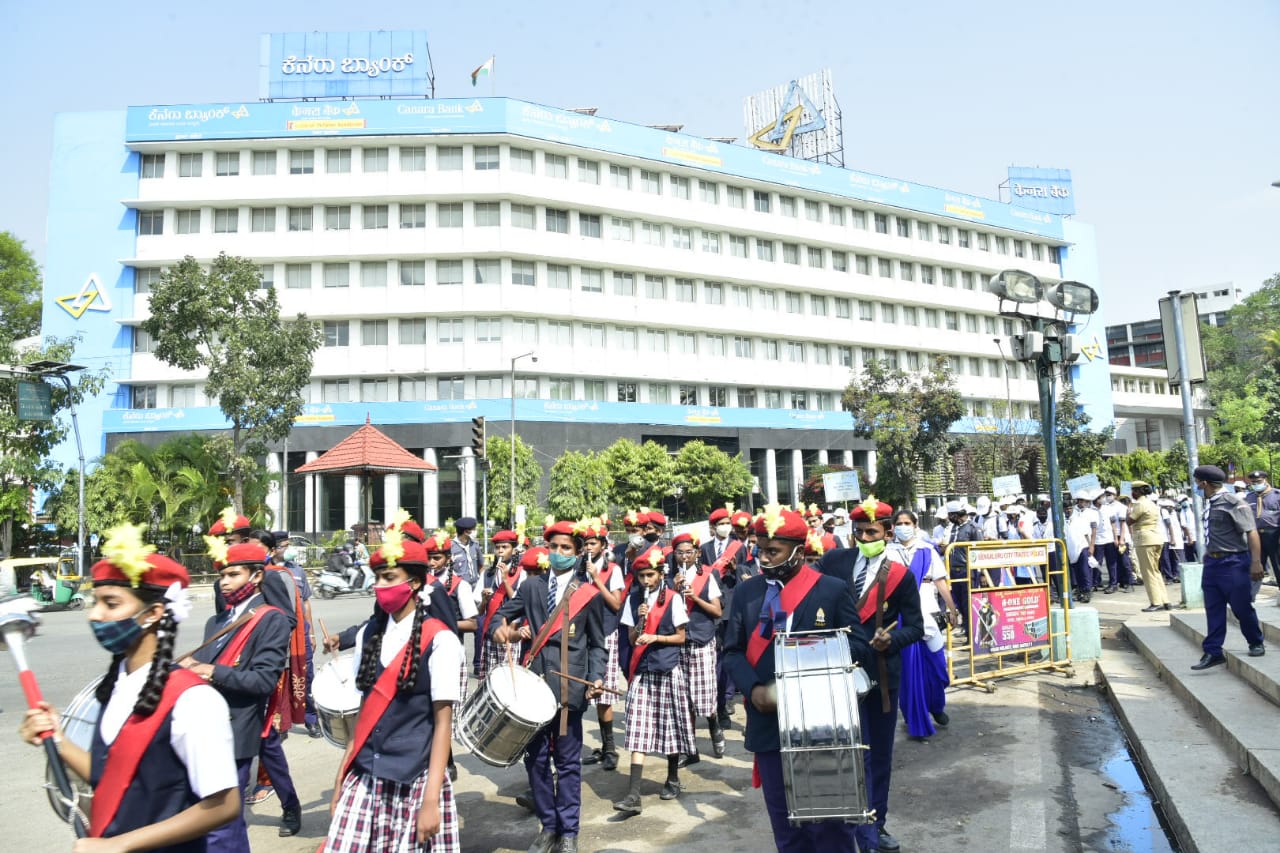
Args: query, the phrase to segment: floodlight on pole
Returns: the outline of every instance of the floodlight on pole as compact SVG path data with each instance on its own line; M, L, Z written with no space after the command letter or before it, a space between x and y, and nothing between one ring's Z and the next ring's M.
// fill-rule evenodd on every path
M1044 297L1044 287L1038 278L1033 274L1020 270L1003 270L990 279L987 285L989 290L1003 300L1007 300L1020 303L1033 303L1041 301Z
M1088 315L1095 313L1099 305L1099 298L1097 293L1092 287L1077 281L1063 281L1049 288L1045 294L1045 298L1051 305L1069 314Z

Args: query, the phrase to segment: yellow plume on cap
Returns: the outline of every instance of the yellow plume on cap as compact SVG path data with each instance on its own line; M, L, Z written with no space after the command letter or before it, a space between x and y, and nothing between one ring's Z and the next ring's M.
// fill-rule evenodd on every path
M391 520L390 527L398 532L401 529L403 524L412 518L408 511L401 507L397 509Z
M107 538L101 550L104 558L129 578L131 586L137 588L142 577L151 567L145 558L156 551L155 546L143 542L142 533L146 526L125 524L107 530Z
M544 527L549 527L555 524L557 519L554 514L548 513L544 518Z
M807 545L809 549L819 556L823 554L825 550L822 540L822 537L818 535L816 531L810 530L807 539Z
M732 515L735 511L735 506L733 502L729 501L724 504L727 514Z
M403 537L397 525L386 531L380 551L386 560L388 567L394 567L399 559L404 557Z
M780 528L785 524L785 520L782 515L782 512L785 507L776 503L770 503L764 509L763 518L766 530L770 537Z
M237 513L234 506L226 506L219 515L228 533L232 532L236 526Z
M538 566L543 569L549 569L550 566L549 553L541 553L538 557L537 562Z
M219 536L214 536L204 535L202 538L206 545L208 554L215 562L225 564L227 560L228 549L229 547L225 540Z
M869 520L875 520L879 505L879 501L873 496L869 495L865 501L861 504L861 508L867 515Z

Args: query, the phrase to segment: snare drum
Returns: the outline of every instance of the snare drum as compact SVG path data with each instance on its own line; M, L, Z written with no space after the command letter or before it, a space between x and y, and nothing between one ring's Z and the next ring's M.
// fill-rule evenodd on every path
M558 707L554 694L540 676L521 666L505 666L494 667L475 693L470 695L459 711L455 727L455 738L479 759L492 766L505 767L514 764L522 755L535 734L555 717Z
M774 639L777 705L783 776L789 820L794 824L837 819L852 823L872 823L875 817L868 810L859 717L859 673L867 690L870 685L861 669L852 663L847 631L776 633Z
M356 720L363 697L357 686L353 670L353 654L348 652L330 659L326 664L315 671L312 687L312 696L322 734L329 743L344 749L355 731Z
M90 751L99 716L102 709L94 694L102 679L100 675L80 690L60 716L64 737L86 751ZM91 810L93 792L89 784L74 773L67 773L77 796L77 807L87 820ZM70 821L68 809L63 802L51 769L46 768L46 791L51 807L61 820Z

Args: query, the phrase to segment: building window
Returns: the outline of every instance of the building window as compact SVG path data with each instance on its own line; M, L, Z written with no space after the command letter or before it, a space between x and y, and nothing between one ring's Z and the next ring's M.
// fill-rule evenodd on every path
M179 177L183 178L196 177L201 177L202 173L203 153L181 153L179 156Z
M260 265L260 278L264 289L275 290L275 264L269 264Z
M816 316L825 317L828 313L828 301L826 296L818 295L811 295L810 300L810 313Z
M877 270L879 277L886 278L892 277L893 262L889 259L881 258L877 260Z
M473 262L474 274L474 283L478 285L499 284L501 277L501 261L497 259L477 259Z
M667 352L667 332L660 330L655 330L651 329L646 331L647 349L652 352Z
M855 208L850 210L850 225L857 230L866 230L867 227L866 212Z
M949 245L951 242L951 226L939 225L937 227L938 243Z
M697 341L697 334L689 332L676 332L677 353L688 355L696 355L698 350Z
M760 293L761 297L762 308L768 312L777 312L779 303L778 300L778 291L770 289L761 289Z
M148 236L163 235L163 230L164 214L162 210L150 211L144 210L138 212L138 234L141 236Z
M311 280L312 266L308 263L300 264L286 264L286 289L310 289L312 285Z
M958 314L954 311L943 311L945 328L951 331L958 331Z
M814 363L820 365L830 365L831 361L830 349L830 345L825 344L813 344Z
M1138 448L1153 452L1158 452L1162 450L1161 434L1158 419L1139 419L1135 421L1136 443Z
M323 402L350 402L350 384L348 379L339 379L337 380L324 380L321 384L321 398Z
M388 400L389 388L389 383L387 379L383 378L375 378L361 380L361 401L384 401Z
M698 180L700 200L705 203L716 205L719 203L719 187L715 183L703 180Z
M435 264L436 284L448 286L456 285L460 286L463 282L463 264L461 260L437 260Z
M824 251L820 248L809 247L806 252L807 262L808 266L814 268L822 268L825 266L824 261Z
M426 172L426 150L425 146L400 147L399 151L401 172Z
M500 225L501 211L500 202L475 202L473 212L473 220L476 227L496 227Z
M619 349L633 352L638 350L638 330L632 327L615 327L613 337L615 342L615 346Z
M275 175L277 171L278 152L274 151L253 151L251 168L252 174L256 176L269 175Z
M460 201L455 203L437 203L437 228L461 228L463 224L463 205ZM402 210L406 206L402 205Z
M914 264L907 261L899 261L899 277L905 281L914 281Z
M600 185L600 164L594 161L578 159L577 163L578 169L578 181L594 185Z
M754 208L757 213L771 213L771 195L768 191L753 190L753 198Z
M314 210L310 207L290 207L288 210L288 232L304 232L311 231L313 227L313 220Z
M500 167L500 150L498 146L475 146L473 150L473 164L476 171L498 170Z
M664 246L664 226L658 223L641 222L641 243L659 248Z
M156 268L138 268L135 272L135 292L139 294L150 293L154 286L159 283L162 273L160 269Z
M683 303L692 303L696 301L696 290L695 283L692 279L682 278L676 278L674 281L675 286L676 300Z
M441 146L436 148L437 171L463 171L463 148L459 146Z
M748 257L748 238L744 236L733 235L729 235L730 253L732 257L744 259Z
M617 402L632 403L637 402L637 383L631 382L619 382L617 385Z
M806 348L804 342L788 341L786 345L788 361L801 364L805 363L806 359Z
M844 226L846 217L845 208L834 205L828 205L829 215L829 220L832 225L840 226Z
M566 290L570 288L570 271L569 267L561 265L547 264L547 279L548 287L554 289L564 289Z
M684 384L678 385L678 397L680 405L695 406L699 405L698 398L698 389L696 385Z
M139 163L139 178L148 179L152 178L159 179L164 177L165 154L142 154Z
M516 172L531 174L535 172L535 156L532 150L513 147L509 151L510 157L511 169Z
M835 315L838 319L851 319L852 315L851 299L844 297L837 297L834 299Z
M1032 258L1037 261L1043 260L1043 247L1041 244L1032 242L1031 247Z
M603 293L604 288L603 283L603 271L598 269L586 268L580 269L580 288L583 292L596 293Z
M903 306L903 324L910 326L919 326L918 313L918 309L914 306Z
M939 327L939 318L937 309L927 308L924 311L925 327L935 329Z
M874 215L874 220L875 232L879 234L888 234L888 215L878 213Z
M630 167L615 164L611 164L609 168L610 174L610 183L613 187L626 190L631 190L631 171Z
M783 262L787 264L799 265L799 245L788 243L782 243L783 253Z
M853 350L851 346L846 346L842 345L837 347L837 362L841 367L848 368L853 368Z
M344 261L337 263L324 263L323 268L323 285L327 288L345 288L350 286L350 265Z
M566 321L547 321L548 333L548 344L555 346L571 347L573 343L573 324Z
M422 229L426 227L426 204L408 204L400 203L399 208L399 228L404 229Z
M178 234L195 234L199 233L201 225L201 212L198 208L193 210L177 210L175 214L175 232Z
M792 390L790 394L790 407L793 409L803 410L808 408L808 395L806 391L798 390Z
M724 288L723 284L715 282L706 282L703 289L705 303L711 305L724 305Z
M154 352L155 346L154 338L141 327L135 327L133 330L133 352L138 353L150 353Z
M455 343L461 343L463 340L463 320L459 318L441 318L437 320L437 342L442 344Z
M314 151L310 150L289 150L289 166L291 175L314 174Z
M441 377L437 379L437 399L442 400L460 400L465 399L465 382L463 377Z
M548 177L560 179L567 179L568 175L568 160L566 156L546 153L544 156L544 169L545 173Z
M361 346L386 346L388 342L388 320L363 320L361 324Z
M389 205L364 205L362 209L362 226L364 230L380 230L389 228Z
M653 171L640 169L640 180L641 190L646 193L660 195L662 194L662 177L660 173Z
M401 286L426 286L426 261L421 259L416 261L399 261L399 282Z
M525 286L536 286L536 263L529 261L521 261L513 260L511 263L511 282L514 285Z
M586 214L580 213L578 217L579 221L579 234L584 237L600 239L602 236L601 216L597 214Z
M822 222L821 209L821 202L805 200L805 213L806 217L809 221L818 222Z
M602 349L605 345L605 328L603 324L585 323L581 327L581 336L579 340L580 344L588 348L595 349Z
M566 210L547 208L545 211L545 230L552 233L569 234L569 212Z
M326 172L332 174L343 174L351 172L351 149L332 149L326 151Z
M897 233L899 237L910 238L911 234L911 220L900 217L895 217Z
M670 404L670 386L666 383L649 383L648 388L648 401L652 404Z
M931 285L935 285L935 269L932 265L924 264L920 266L920 281L924 284Z
M538 321L533 319L517 319L512 320L513 337L516 342L523 344L537 344L539 339L538 330Z
M536 207L532 205L514 204L511 205L511 227L532 230L536 228Z
M970 248L970 232L965 229L957 229L957 245L961 248Z
M240 151L232 152L215 152L215 176L238 176L240 172Z
M944 287L954 288L956 285L955 269L943 268L942 273L942 282Z
M996 236L995 239L996 253L1003 255L1009 255L1008 239L1003 236Z
M398 343L402 345L424 345L426 341L426 318L407 319L401 318L398 322Z
M634 223L632 220L615 217L610 217L611 233L611 239L620 241L629 242L634 240Z
M475 390L474 395L476 398L485 399L499 398L503 396L503 379L499 376L477 376L474 381L475 383Z
M365 148L362 152L362 171L366 173L387 172L388 168L389 149L385 147L379 147L377 148Z
M865 255L856 255L856 272L861 275L870 275L870 263L871 259Z
M752 305L751 287L744 285L730 285L730 302L734 307L750 309Z
M736 357L749 359L754 357L754 353L753 342L751 338L743 336L735 336L734 341L734 353Z
M133 409L153 409L157 407L157 385L134 385L131 391Z
M635 296L635 284L634 275L630 273L618 272L613 272L613 291L616 296Z
M348 204L339 206L327 206L325 209L325 227L327 231L337 231L350 230L350 224L351 208Z
M489 343L500 342L502 338L502 320L497 318L477 318L475 321L475 338L477 342L484 343Z
M323 326L323 347L349 347L349 321L324 321Z
M978 248L981 251L990 251L989 239L989 235L985 233L977 232Z
M779 342L773 339L762 339L763 356L766 361L780 361L781 357L781 348Z
M757 405L757 396L755 388L738 388L736 393L737 399L737 406L741 408L755 408Z
M686 227L672 226L671 231L671 247L674 249L692 251L692 233L691 229Z
M419 401L426 399L426 380L421 378L416 378L402 377L399 381L399 390L398 399L401 401Z
M737 187L727 187L727 193L728 203L731 208L741 209L745 209L745 189Z
M859 319L862 321L874 321L873 307L873 303L862 299L859 303Z
M785 303L787 313L798 314L803 314L803 298L802 294L796 292L788 291L785 295Z

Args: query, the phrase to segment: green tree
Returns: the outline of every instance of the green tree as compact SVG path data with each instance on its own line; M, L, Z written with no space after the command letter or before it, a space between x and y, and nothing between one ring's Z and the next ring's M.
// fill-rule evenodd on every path
M1069 384L1063 391L1056 410L1056 441L1060 473L1063 480L1076 477L1095 470L1102 460L1104 452L1114 436L1114 426L1109 425L1100 432L1089 430L1091 419L1079 402L1076 392ZM1060 488L1063 484L1056 484L1051 488Z
M547 499L547 511L562 519L579 519L606 514L609 509L609 497L613 484L611 472L601 456L590 451L584 452L570 450L561 455L551 469L549 489Z
M818 465L810 470L809 476L802 484L799 503L802 505L815 504L823 505L827 504L823 475L829 473L834 473L855 470L841 464ZM865 479L865 472L859 469L859 484L863 483Z
M629 439L624 438L616 441L600 454L613 478L611 502L615 509L622 510L659 506L664 498L672 494L675 483L675 465L665 447L651 440L641 445Z
M963 403L946 360L937 356L926 372L914 373L889 368L885 361L874 362L855 375L842 396L842 407L853 414L853 435L874 440L878 452L876 497L896 506L909 506L915 503L915 475L918 470L938 464L951 445L947 430L964 415Z
M14 342L35 334L39 331L40 325L42 278L40 269L22 241L8 231L0 232L0 341Z
M721 449L698 440L685 442L676 456L674 463L674 482L681 490L681 495L693 518L705 517L714 506L721 506L728 501L744 503L743 498L750 494L753 484L753 479L748 465L739 454L731 457Z
M60 479L62 469L51 457L54 449L70 435L71 429L70 419L64 416L73 402L77 405L103 388L107 371L82 371L75 375L69 394L61 382L49 379L41 380L50 386L53 421L19 421L16 403L18 379L0 379L0 554L9 555L15 549L15 525L27 524L31 519L33 492L50 490ZM72 359L76 339L48 339L37 347L19 349L14 340L0 336L0 364L21 365L43 360L66 362Z
M301 389L310 381L313 355L322 338L317 326L300 313L290 322L282 320L275 289L263 288L259 266L251 260L219 254L206 270L190 255L164 273L150 296L150 316L141 327L154 338L157 359L185 370L207 371L206 392L217 404L232 426L227 441L212 448L221 453L232 478L237 507L244 503L244 483L258 474L258 457L265 455L267 443L286 438L303 407Z
M489 480L489 516L496 520L505 520L508 525L514 527L514 512L510 502L511 443L507 437L490 435L486 442L486 456L490 463ZM541 520L535 513L543 471L536 459L532 448L517 435L515 439L516 505L525 505L527 524L537 525Z

